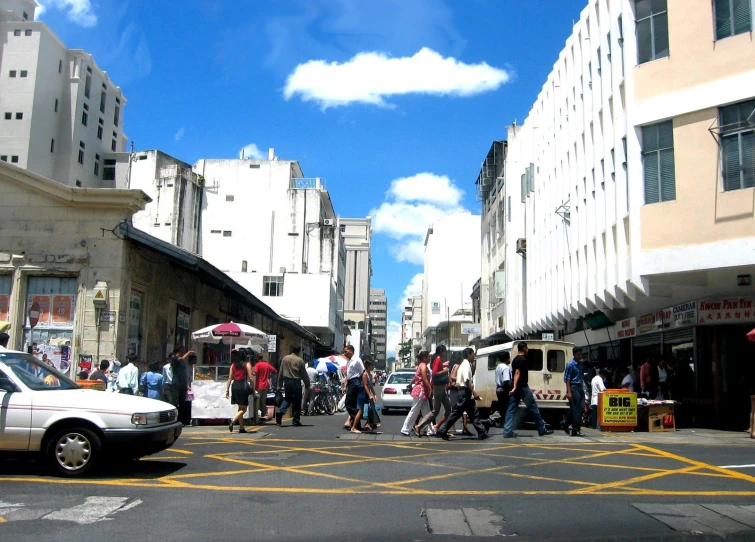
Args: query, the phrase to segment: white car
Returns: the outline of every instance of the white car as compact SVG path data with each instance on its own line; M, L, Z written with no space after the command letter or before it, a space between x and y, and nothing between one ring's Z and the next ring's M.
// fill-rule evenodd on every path
M28 354L0 348L0 454L37 453L61 476L81 476L93 468L107 455L134 459L161 451L171 446L182 432L182 425L177 419L177 410L169 403L131 395L82 389L66 376Z
M408 389L409 384L413 381L415 370L408 370L406 371L397 371L390 374L384 384L381 393L381 407L383 412L386 413L393 409L401 408L402 409L407 409L411 408L413 400Z

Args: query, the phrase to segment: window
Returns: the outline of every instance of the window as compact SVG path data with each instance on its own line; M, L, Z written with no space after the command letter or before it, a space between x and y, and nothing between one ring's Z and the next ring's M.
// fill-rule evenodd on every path
M117 146L117 140L115 139L113 139L111 143L111 148L112 152L116 152Z
M86 98L90 98L91 86L92 77L89 75L86 76L84 94Z
M645 199L646 204L675 200L675 182L673 136L673 127L672 121L642 127L642 153L644 173Z
M720 117L723 172L723 187L724 191L755 187L755 130L752 125L755 120L755 99L721 108Z
M28 74L28 71L26 70L21 70L20 73L20 77L22 78L26 78Z
M17 71L15 70L10 70L9 73L9 77L14 78L17 76Z
M11 163L18 163L19 161L19 157L17 155L13 155L12 157L11 155Z
M232 237L232 231L225 230L224 232L223 230L223 237Z
M119 124L120 107L116 105L114 112L114 125L116 126L120 125Z
M59 60L58 72L61 73L62 73L62 60Z
M78 163L82 165L84 164L84 150L80 149L79 148L78 155Z
M234 200L234 195L226 195L225 198L226 201L229 202L233 202Z
M50 152L53 153L54 153L55 147L55 140L53 137L51 140L50 148Z
M116 168L116 159L105 159L104 163L103 174L103 180L114 181L116 176L115 174Z
M28 20L28 13L26 12L22 12L22 16L24 20Z
M559 350L549 350L547 353L547 367L548 371L555 372L564 372L565 368L565 355L563 351Z
M83 111L82 114L82 121L81 119L82 125L87 126L88 122L88 113L85 111Z
M19 29L15 29L14 32L14 36L21 36L21 30Z
M211 230L210 234L220 234L221 232L221 230Z
M73 343L73 332L77 307L78 277L30 276L28 280L26 306L23 314L27 314L32 303L37 302L41 308L38 323L33 329L29 326L28 316L25 320L23 327L24 348L31 346L32 342L43 344L55 338L60 339L67 339ZM60 367L58 355L53 355L56 367ZM67 353L70 361L70 347Z
M274 297L279 297L283 295L283 286L284 276L263 276L263 296Z
M25 32L25 36L32 36L32 30L30 29L26 29Z
M102 140L103 134L103 128L102 126L98 126L97 131L97 138L101 140Z
M638 59L638 64L669 56L668 20L667 15L667 0L637 0L635 4L637 21Z
M8 156L6 155L0 155L0 161L7 162L8 160Z
M241 271L245 273L246 272L247 272L248 263L246 260L242 260Z
M15 115L16 120L22 120L23 118L23 113L21 112L17 112Z
M106 98L107 94L104 90L101 94L100 106L100 110L103 114L105 112L106 102Z
M5 112L4 117L5 120L12 120L12 112Z
M751 0L714 0L714 10L716 34L716 39L719 40L739 34L751 31L752 27L751 21L752 11Z
M528 371L541 371L543 368L543 351L539 349L534 349L530 348L527 353L526 357L528 366ZM512 376L513 379L513 373Z
M56 112L57 114L58 110L59 100L57 99L55 99L54 106L54 112Z
M94 174L95 176L99 176L99 162L95 161L94 166Z

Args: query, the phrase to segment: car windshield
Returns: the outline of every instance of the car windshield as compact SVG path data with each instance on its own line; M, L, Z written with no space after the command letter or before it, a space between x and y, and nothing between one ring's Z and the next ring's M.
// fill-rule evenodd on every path
M10 352L0 352L0 362L4 363L23 384L32 390L38 391L61 390L78 389L78 386L74 382L54 368L45 364L29 354Z
M409 384L412 380L414 376L414 373L407 372L405 373L393 373L387 380L386 384Z

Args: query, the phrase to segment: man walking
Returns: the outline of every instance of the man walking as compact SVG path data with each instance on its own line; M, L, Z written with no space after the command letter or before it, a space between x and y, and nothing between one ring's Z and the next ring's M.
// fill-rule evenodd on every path
M132 395L136 395L138 388L138 368L127 358L119 371L116 385L119 392L125 394Z
M547 429L538 408L533 395L528 385L528 367L526 355L528 350L527 344L521 341L517 346L518 355L513 360L511 366L513 373L513 379L512 388L509 394L511 399L508 406L504 428L504 438L514 438L519 435L513 431L515 414L520 400L524 402L528 412L530 412L535 418L539 436L553 434L553 430Z
M108 382L108 378L106 372L110 366L110 361L106 359L101 361L99 365L99 369L92 372L89 376L89 380L101 380L107 388Z
M464 358L457 371L456 378L456 382L458 386L458 400L447 420L443 422L437 430L437 435L445 440L449 439L448 432L448 428L451 427L466 413L468 417L468 421L473 424L477 432L478 438L482 440L489 438L488 431L479 418L479 414L474 401L481 399L474 389L472 378L473 374L473 367L475 363L475 351L471 348L465 348L462 353Z
M271 364L264 360L262 354L256 354L256 359L253 367L253 371L255 376L256 388L260 397L259 402L259 409L261 412L261 420L267 420L267 396L270 385L270 376L277 371Z
M566 386L566 394L570 409L569 414L569 419L565 421L563 427L566 433L569 434L569 428L571 425L571 436L585 436L581 431L581 421L585 403L584 398L583 382L581 362L582 356L582 349L576 346L573 350L573 359L567 363L564 373L563 379Z
M501 419L501 423L505 423L506 414L510 398L511 384L511 377L510 356L509 352L504 352L495 371L495 378L497 402L498 409Z
M311 361L307 363L306 369L310 382L310 387L307 393L304 395L302 409L304 415L312 415L312 409L313 389L319 378L317 371L313 368L313 364Z
M281 361L280 375L283 381L284 395L284 400L276 415L276 424L281 425L283 416L291 405L293 417L292 426L302 426L300 421L302 400L302 390L301 383L304 382L305 389L308 394L310 383L304 360L300 356L301 350L301 346L293 346L290 354L284 357Z

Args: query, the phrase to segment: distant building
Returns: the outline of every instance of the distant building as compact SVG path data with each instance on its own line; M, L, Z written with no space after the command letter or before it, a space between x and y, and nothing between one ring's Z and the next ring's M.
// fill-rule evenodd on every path
M371 257L371 242L372 234L371 217L365 218L340 218L340 230L343 237L346 254L345 289L344 306L344 319L351 328L355 327L364 331L360 336L362 352L372 351L369 318L369 306L370 286L372 274Z
M376 362L376 368L381 369L385 368L387 345L387 299L384 289L370 289L369 311L372 328L372 333L375 345L375 349L374 358Z
M123 112L126 102L121 90L95 62L92 56L83 50L67 48L44 23L34 21L37 4L31 0L0 0L0 116L0 161L4 161L67 185L76 187L115 188L115 153L126 149L126 137L123 131Z

